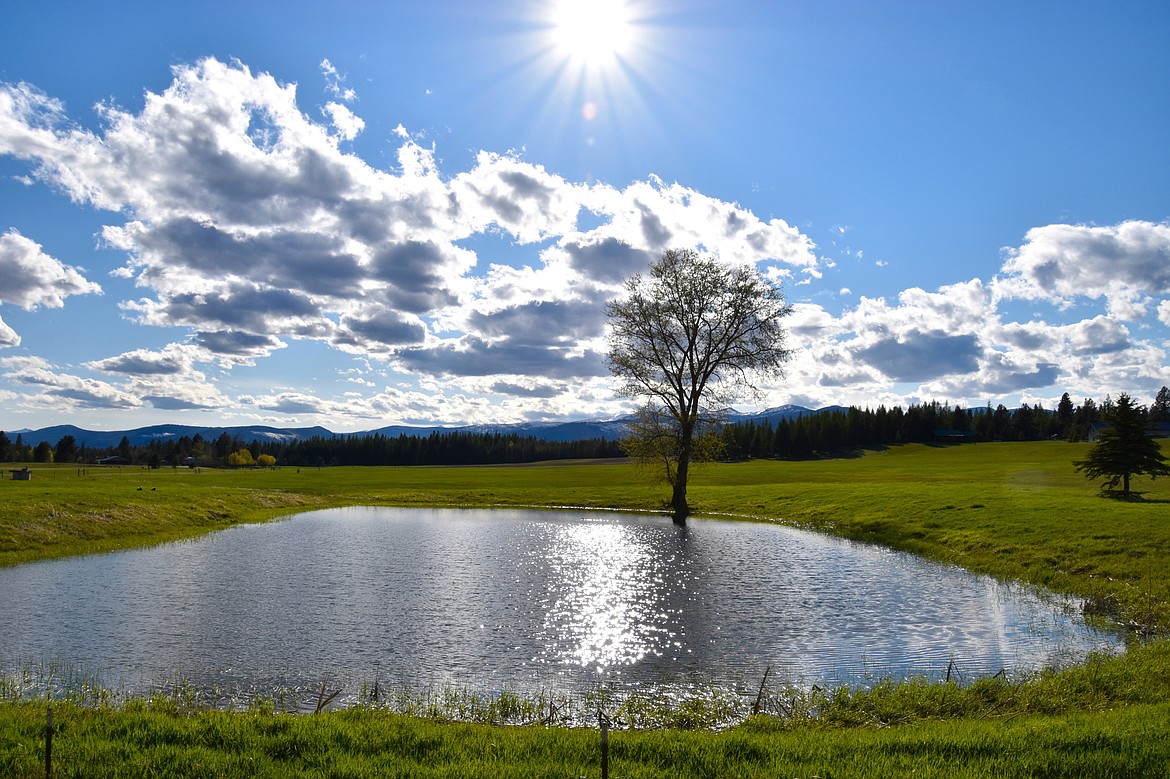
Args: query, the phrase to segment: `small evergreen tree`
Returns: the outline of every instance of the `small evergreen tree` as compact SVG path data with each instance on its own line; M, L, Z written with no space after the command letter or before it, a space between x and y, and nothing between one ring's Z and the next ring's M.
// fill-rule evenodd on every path
M54 458L57 463L69 463L77 459L77 446L75 437L71 435L65 435L59 440L54 448Z
M1061 397L1057 407L1056 416L1056 420L1057 434L1063 438L1069 438L1072 431L1072 427L1074 419L1075 409L1071 400L1070 395L1066 392Z
M1088 479L1106 478L1102 488L1112 490L1121 484L1123 497L1130 497L1130 481L1132 476L1145 474L1153 478L1170 475L1170 466L1157 441L1146 434L1149 426L1145 409L1135 405L1128 395L1123 393L1102 416L1108 426L1098 434L1097 443L1084 460L1074 462L1077 472L1083 472Z

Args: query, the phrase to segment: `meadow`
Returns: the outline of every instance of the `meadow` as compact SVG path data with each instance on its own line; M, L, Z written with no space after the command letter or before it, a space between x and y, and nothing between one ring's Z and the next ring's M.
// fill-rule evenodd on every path
M689 494L695 513L783 522L908 551L1006 579L1026 581L1085 598L1087 614L1135 636L1129 653L1023 679L982 679L972 684L878 683L866 690L799 691L769 690L766 711L723 733L705 730L703 717L670 710L650 719L654 725L611 734L613 776L992 776L1125 776L1170 774L1170 746L1164 737L1170 711L1170 483L1138 479L1139 500L1110 500L1072 469L1089 445L1045 442L893 447L852 458L787 462L765 460L704 466L695 473ZM587 507L659 511L670 491L629 463L600 461L503 467L210 470L34 466L31 482L0 481L0 565L153 544L306 510L345 505ZM599 776L597 731L545 726L498 727L489 713L473 722L455 722L443 711L409 717L372 706L305 717L263 707L227 714L163 694L150 699L115 703L57 702L56 776L188 775L193 776ZM42 776L45 704L0 689L0 775Z

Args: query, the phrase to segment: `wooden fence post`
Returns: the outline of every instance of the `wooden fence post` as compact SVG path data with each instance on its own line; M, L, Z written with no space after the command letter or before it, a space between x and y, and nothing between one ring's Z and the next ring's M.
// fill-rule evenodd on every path
M601 738L601 779L608 779L608 731L609 721L607 716L599 709L598 713Z
M46 779L51 779L52 771L52 747L53 725L53 711L51 705L47 711L47 720L45 748L45 773Z

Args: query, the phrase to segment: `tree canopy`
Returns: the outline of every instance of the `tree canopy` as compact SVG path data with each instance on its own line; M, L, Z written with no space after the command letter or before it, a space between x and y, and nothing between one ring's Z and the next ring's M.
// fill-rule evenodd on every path
M1122 496L1129 498L1131 477L1144 474L1153 478L1170 475L1170 467L1157 441L1148 435L1150 425L1145 409L1134 404L1129 395L1122 393L1102 417L1107 426L1097 433L1097 442L1085 459L1074 463L1078 472L1083 472L1088 479L1106 478L1102 488L1111 490L1122 484Z
M650 267L648 276L637 275L626 281L625 296L608 304L606 314L611 328L608 361L612 374L622 381L621 392L645 402L626 444L626 451L637 459L660 462L672 487L671 507L677 522L683 522L689 511L686 495L689 465L706 451L706 444L722 409L739 393L754 390L756 377L782 374L782 365L790 356L782 321L791 311L778 287L749 266L731 266L693 250L668 250Z

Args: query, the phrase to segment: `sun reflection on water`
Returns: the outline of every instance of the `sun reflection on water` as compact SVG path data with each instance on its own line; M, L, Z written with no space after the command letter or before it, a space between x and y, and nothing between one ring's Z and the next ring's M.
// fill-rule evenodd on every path
M641 537L626 526L590 522L556 528L556 543L552 544L545 562L549 580L559 582L554 601L545 614L543 642L546 651L559 655L546 658L550 662L571 663L600 671L637 663L651 653L660 653L671 638L670 615L663 612L658 596L664 586L663 573L654 563L660 558L648 545L644 533Z

